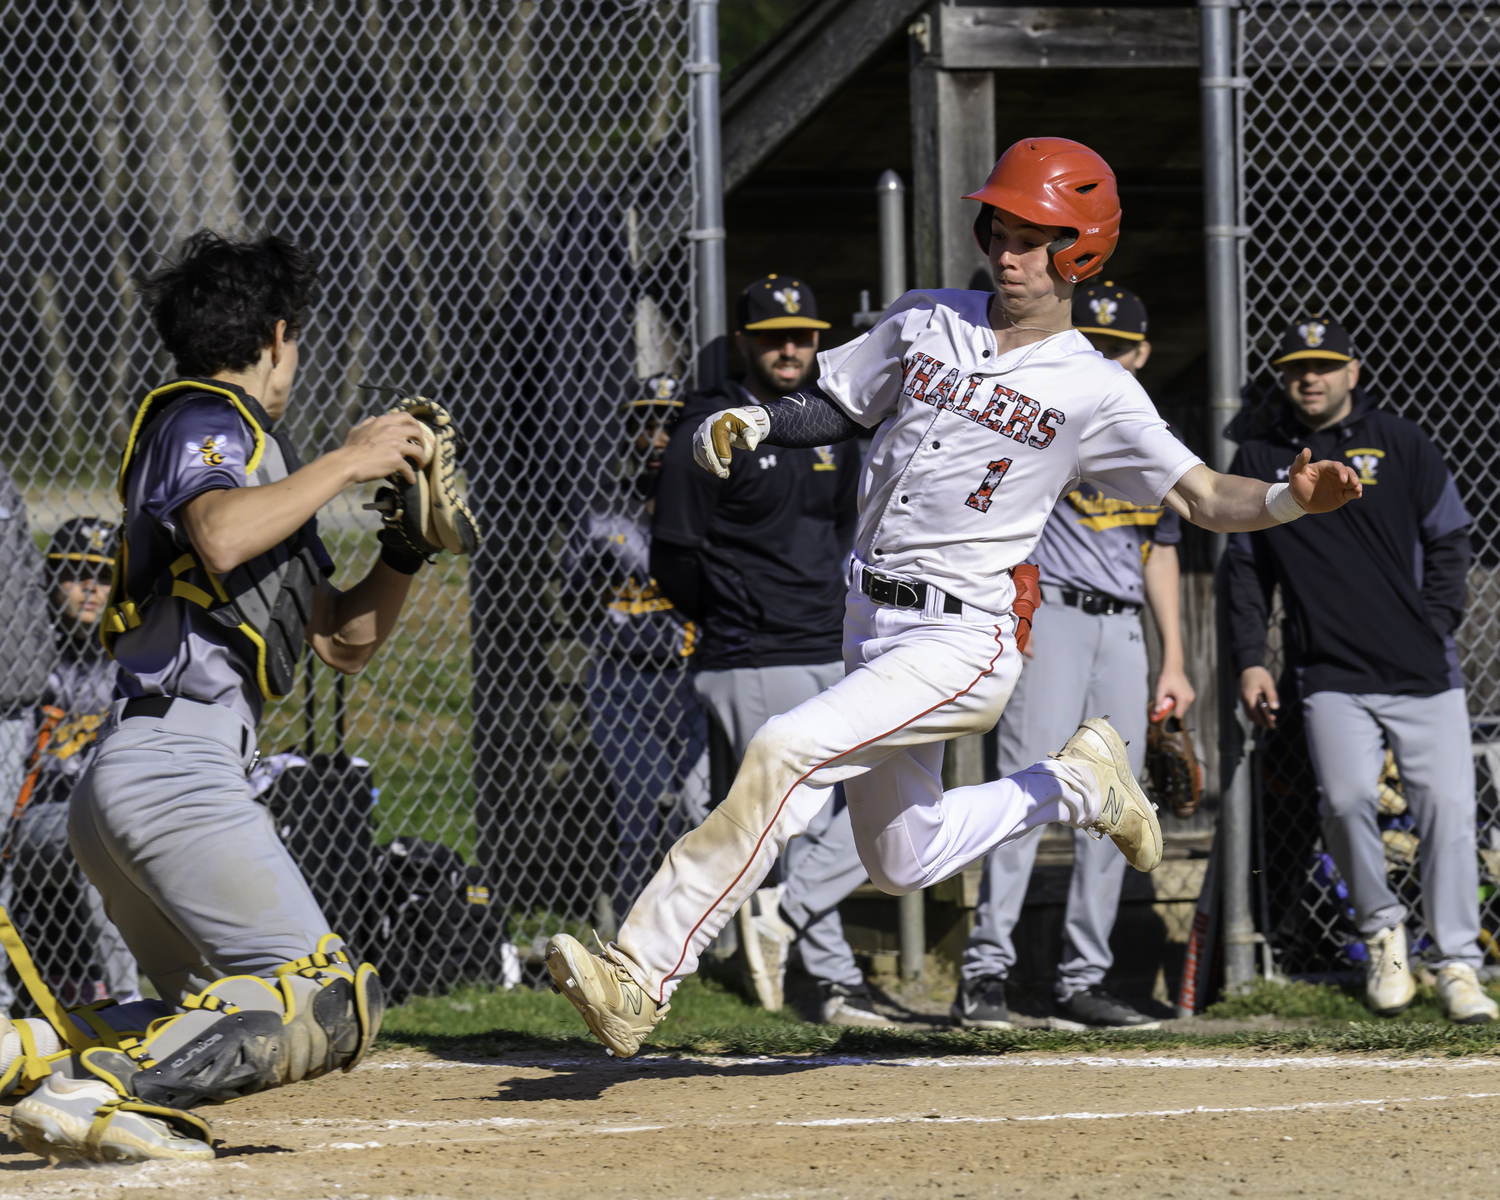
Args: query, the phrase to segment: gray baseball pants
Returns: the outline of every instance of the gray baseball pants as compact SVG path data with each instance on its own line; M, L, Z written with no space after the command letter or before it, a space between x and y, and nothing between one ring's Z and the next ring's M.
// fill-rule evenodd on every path
M69 804L60 800L28 806L19 824L10 868L23 888L29 883L31 895L55 895L72 880L82 911L78 913L86 944L76 949L81 960L92 958L111 997L124 1004L138 998L139 988L137 966L117 929L107 919L98 889L79 877L68 837ZM31 951L46 975L52 974L46 969L58 957L56 948L30 944ZM11 914L24 938L28 936L37 922L31 912L18 910Z
M1307 738L1319 787L1323 835L1327 848L1348 886L1359 933L1366 938L1406 920L1409 910L1389 884L1381 835L1377 824L1378 784L1387 743L1394 755L1417 832L1423 915L1435 947L1427 953L1437 967L1457 962L1480 966L1475 782L1468 715L1463 688L1426 696L1316 692L1304 699Z
M1056 588L1042 587L1043 602L1034 615L1030 657L997 727L998 771L1002 777L1026 768L1061 748L1084 718L1106 716L1127 742L1131 768L1139 776L1143 770L1148 719L1148 662L1139 614L1090 615L1059 602ZM1055 988L1059 1000L1101 983L1113 960L1109 940L1117 914L1126 861L1111 841L1074 829L1075 854L1064 923L1064 945ZM966 944L961 969L964 980L1007 976L1017 959L1012 934L1024 902L1043 826L986 855L974 928Z
M307 885L281 841L266 810L253 799L245 776L254 756L255 732L226 707L178 701L166 716L120 719L125 701L118 701L94 759L72 795L69 832L74 853L103 899L105 911L166 1003L174 1006L223 976L245 974L272 977L276 967L311 953L329 927Z
M814 978L853 987L863 986L863 977L843 933L837 903L869 878L859 858L847 806L842 801L842 787L835 787L829 800L802 837L792 840L783 853L782 915L799 930L797 945L805 969ZM694 676L694 689L722 726L738 757L742 758L752 737L768 719L789 711L838 682L846 672L840 661L823 664L703 671Z
M0 719L0 803L7 812L14 806L25 779L28 760L32 744L30 716ZM4 971L0 969L0 1015L8 1014L15 1000L15 994ZM8 872L0 872L0 905L8 910L12 903L14 890Z

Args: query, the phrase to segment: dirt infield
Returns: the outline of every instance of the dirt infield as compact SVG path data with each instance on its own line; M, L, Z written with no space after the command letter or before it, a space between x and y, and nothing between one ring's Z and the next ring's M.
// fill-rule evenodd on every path
M521 1055L482 1062L449 1061L424 1054L385 1052L352 1074L261 1096L210 1112L224 1147L216 1164L48 1169L10 1143L0 1148L0 1197L150 1197L166 1200L422 1197L904 1197L1285 1196L1410 1197L1416 1189L1437 1188L1447 1198L1500 1195L1500 1153L1491 1134L1500 1118L1500 1057L1456 1059L1175 1055L1020 1055L943 1059L689 1059L650 1057L622 1064L594 1056Z

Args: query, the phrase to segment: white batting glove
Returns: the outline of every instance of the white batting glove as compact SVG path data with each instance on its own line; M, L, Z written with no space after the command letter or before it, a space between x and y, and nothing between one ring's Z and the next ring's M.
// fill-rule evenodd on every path
M753 451L769 431L771 419L763 407L748 406L723 410L705 419L697 429L694 440L694 458L699 465L722 479L728 479L732 453L735 447Z

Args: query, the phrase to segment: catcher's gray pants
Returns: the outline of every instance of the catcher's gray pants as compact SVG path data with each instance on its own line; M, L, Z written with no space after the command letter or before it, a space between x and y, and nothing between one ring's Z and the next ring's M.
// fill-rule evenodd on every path
M1305 698L1306 733L1320 792L1320 812L1325 843L1348 887L1358 930L1365 938L1405 920L1409 911L1388 883L1382 837L1377 825L1378 785L1387 743L1394 755L1418 836L1423 916L1435 946L1426 954L1438 967L1455 961L1480 966L1475 783L1468 714L1462 688L1427 696L1317 692Z
M10 866L15 881L32 896L54 896L56 903L77 903L82 910L75 914L82 929L84 945L76 947L53 947L33 943L28 946L52 987L57 987L55 963L72 961L86 967L91 961L101 974L110 996L120 1003L129 1003L140 996L136 963L117 929L107 919L98 889L77 875L77 865L68 840L69 803L58 800L29 806L19 823ZM11 913L24 937L42 921L42 915L16 909ZM87 972L76 969L62 973L68 982L83 982Z
M863 977L844 936L836 904L868 878L855 845L851 821L839 787L803 835L789 844L782 858L783 889L781 908L784 916L799 930L797 945L805 969L813 978L855 987L863 986ZM694 689L725 730L737 757L742 758L752 737L766 720L791 710L841 680L845 673L842 661L823 664L703 671L694 676Z
M1131 767L1138 777L1143 770L1148 713L1148 663L1139 614L1091 615L1057 602L1057 590L1043 586L1044 602L1034 614L1031 650L1019 682L997 727L998 776L1008 776L1061 749L1083 719L1107 715L1128 746ZM1063 953L1055 989L1060 1000L1101 982L1113 961L1109 940L1117 913L1126 860L1109 839L1096 840L1080 828L1073 831L1075 856L1066 909ZM1017 957L1011 935L1022 909L1043 826L993 851L985 858L975 926L964 948L962 978L1007 977Z
M224 975L247 974L271 978L276 967L311 953L329 927L307 885L281 841L266 810L253 799L246 778L255 747L254 732L227 707L178 701L166 716L120 719L124 701L119 701L93 761L72 794L69 832L74 853L103 898L105 910L165 1002L172 1005Z
M31 720L29 715L22 718L0 718L0 807L0 812L7 813L13 808L24 782L32 741ZM15 999L14 992L4 971L0 969L0 1015L8 1013ZM0 905L8 909L12 902L13 890L8 873L0 872Z

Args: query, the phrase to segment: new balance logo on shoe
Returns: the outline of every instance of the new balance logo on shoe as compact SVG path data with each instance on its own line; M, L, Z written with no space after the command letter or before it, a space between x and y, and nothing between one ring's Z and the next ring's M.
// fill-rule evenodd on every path
M1118 796L1115 789L1111 787L1102 809L1102 817L1111 824L1119 824L1123 811L1123 798Z

